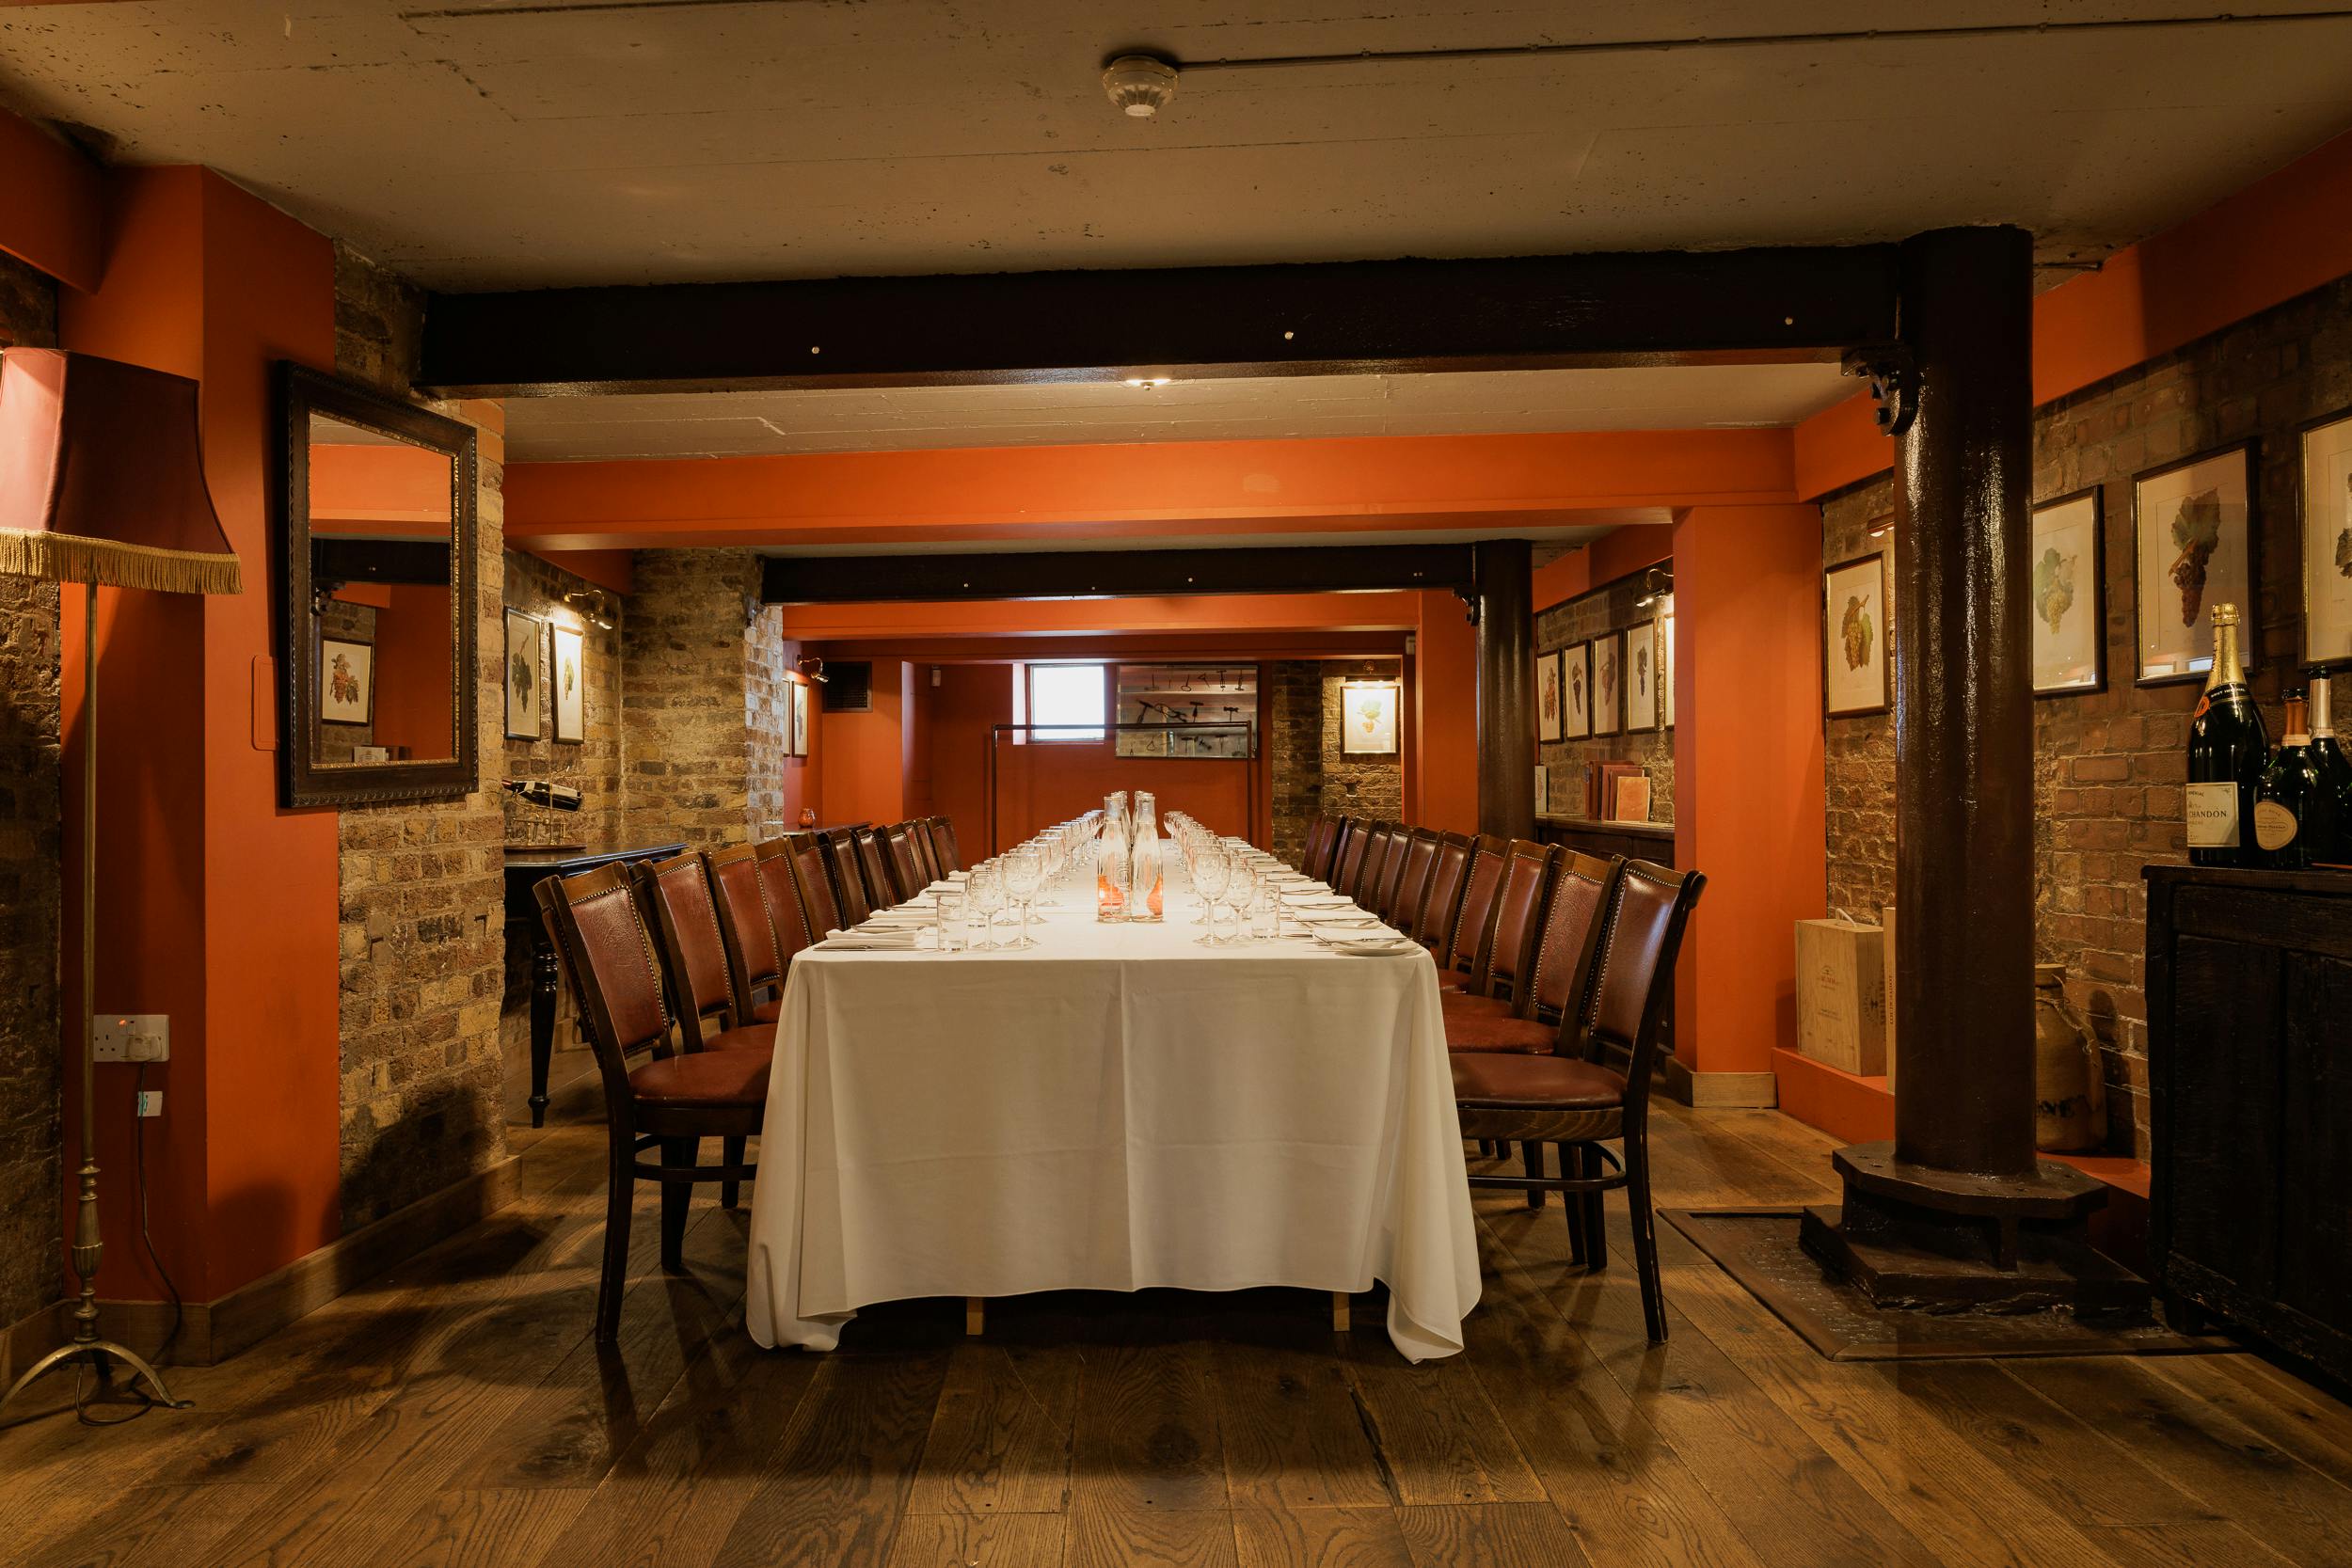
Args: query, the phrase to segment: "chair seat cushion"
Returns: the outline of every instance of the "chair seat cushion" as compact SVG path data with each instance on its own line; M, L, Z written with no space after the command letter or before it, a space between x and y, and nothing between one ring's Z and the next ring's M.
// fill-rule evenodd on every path
M1440 993L1467 992L1472 982L1472 976L1465 970L1440 968L1438 977Z
M1512 1016L1515 1006L1507 999L1455 992L1445 992L1440 995L1441 1006L1447 1019L1473 1016L1500 1018Z
M628 1078L636 1099L648 1105L731 1107L764 1103L770 1078L771 1053L765 1050L705 1050L654 1061L633 1069Z
M782 998L780 994L755 1002L751 1011L754 1023L774 1023L780 1017Z
M1621 1106L1625 1086L1623 1076L1610 1069L1574 1057L1485 1053L1454 1054L1451 1058L1456 1101L1462 1105L1499 1109L1553 1109L1601 1110Z
M1558 1031L1553 1025L1510 1017L1506 1009L1502 1014L1463 1013L1448 1007L1445 1017L1447 1049L1454 1053L1504 1053L1549 1055L1557 1044Z
M720 1032L706 1038L701 1047L705 1050L772 1050L776 1027L771 1022L746 1025Z

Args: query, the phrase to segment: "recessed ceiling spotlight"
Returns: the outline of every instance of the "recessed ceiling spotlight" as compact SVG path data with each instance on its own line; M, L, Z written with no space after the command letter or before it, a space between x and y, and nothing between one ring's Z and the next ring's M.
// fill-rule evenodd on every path
M1141 389L1152 389L1168 385L1171 378L1165 376L1155 377L1134 377L1126 378L1125 384L1130 387Z
M1146 55L1122 55L1112 59L1103 72L1102 83L1110 101L1129 118L1151 120L1172 100L1180 74L1174 65Z

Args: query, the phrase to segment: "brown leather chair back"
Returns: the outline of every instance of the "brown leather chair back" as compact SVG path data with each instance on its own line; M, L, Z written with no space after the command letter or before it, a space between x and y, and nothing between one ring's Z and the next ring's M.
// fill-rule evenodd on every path
M912 897L932 879L924 873L919 862L909 825L903 822L890 825L884 832L893 894L892 902L901 902Z
M700 853L687 853L659 863L640 863L632 868L635 895L643 911L649 912L671 997L691 1027L685 1031L685 1046L691 1050L701 1045L701 1024L715 1016L722 1029L732 1029L749 1017L737 992L707 864Z
M834 829L818 834L818 844L839 924L845 928L864 922L873 911L858 864L854 836L849 829Z
M755 847L759 885L776 938L781 974L787 976L791 958L824 935L822 929L812 929L810 915L800 896L792 863L802 834L763 841Z
M1359 879L1370 840L1370 834L1363 831L1363 825L1351 820L1335 861L1333 874L1325 879L1335 891L1347 895Z
M1438 843L1436 834L1426 830L1412 830L1406 838L1402 852L1393 856L1398 864L1382 914L1408 936L1413 934L1436 854Z
M1620 856L1598 857L1569 851L1559 864L1536 944L1533 974L1525 993L1533 1005L1520 1007L1521 1013L1551 1021L1564 1020L1588 988L1591 969L1606 923L1605 914L1624 862ZM1582 1019L1563 1029L1563 1046L1576 1048L1569 1053L1581 1053Z
M648 1048L658 1056L669 1056L670 1017L653 945L639 914L625 866L615 863L569 878L543 878L533 888L544 923L570 982L579 1014L585 1024L610 1106L626 1105L631 1098L627 1056Z
M1375 824L1366 836L1366 847L1356 882L1340 890L1367 909L1376 905L1385 885L1384 879L1390 864L1390 856L1395 830L1386 822Z
M1560 853L1559 849L1532 841L1515 840L1508 846L1497 902L1496 921L1484 969L1473 989L1484 994L1521 1000L1525 981L1533 966L1547 897L1550 891Z
M943 815L929 819L929 829L936 863L936 876L943 878L950 872L964 869L960 853L960 848L951 820Z
M1481 834L1470 841L1463 898L1451 934L1439 956L1442 967L1476 976L1491 934L1502 876L1505 844L1501 838Z
M1317 867L1327 866L1328 854L1335 824L1329 815L1317 813L1311 820L1301 851L1298 869L1308 877L1321 878L1325 873Z
M908 837L925 887L940 878L941 872L930 830L929 818L917 818L907 821Z
M1361 825L1349 817L1342 816L1332 817L1330 829L1322 854L1321 863L1309 869L1310 876L1336 887L1341 860L1348 841L1359 832Z
M826 932L847 926L833 893L822 846L813 835L802 835L795 838L791 852L791 868L799 901L815 940L822 940Z
M1448 832L1438 836L1426 888L1410 934L1442 959L1460 911L1469 864L1471 841L1465 835Z
M1673 990L1674 968L1689 916L1706 882L1697 871L1681 872L1645 861L1631 861L1622 867L1609 908L1606 931L1592 985L1587 1055L1596 1059L1610 1046L1628 1052L1627 1086L1629 1112L1645 1098L1655 1061L1659 1023Z
M860 828L853 831L858 863L868 902L875 910L898 902L889 867L888 852L880 832L871 829Z
M750 844L704 851L720 912L722 934L726 942L735 991L741 1004L748 1008L760 990L780 985L783 965L776 935L759 882L755 851Z

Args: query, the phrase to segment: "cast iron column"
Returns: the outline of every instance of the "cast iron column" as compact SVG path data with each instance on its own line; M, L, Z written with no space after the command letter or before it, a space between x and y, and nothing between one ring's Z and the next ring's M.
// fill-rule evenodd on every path
M1478 812L1480 832L1511 839L1534 837L1534 774L1536 757L1533 680L1534 624L1531 543L1523 539L1483 540L1473 546L1477 626L1477 674Z
M1937 1169L2015 1177L2034 1171L2033 728L2028 625L2031 236L2016 228L1963 228L1922 233L1902 245L1901 336L1915 367L1915 418L1899 442L1894 600L1898 1019L1897 1159Z

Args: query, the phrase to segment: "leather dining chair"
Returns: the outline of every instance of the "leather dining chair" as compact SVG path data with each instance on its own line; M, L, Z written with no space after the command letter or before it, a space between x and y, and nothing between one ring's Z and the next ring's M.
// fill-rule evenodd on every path
M760 885L755 847L745 843L703 852L716 895L734 990L747 1022L757 1022L757 1010L768 993L780 989L783 966L775 929Z
M923 879L923 887L938 879L942 874L930 829L930 818L912 818L905 823L910 846L915 858L918 873Z
M888 868L893 893L892 903L899 903L913 897L933 879L925 874L919 862L909 825L903 822L890 825L882 833L887 848Z
M736 989L707 863L703 856L691 853L632 867L632 884L642 916L649 917L669 997L677 1013L681 1047L686 1051L772 1048L774 1024L751 1022ZM740 1164L743 1149L739 1138L728 1138L723 1146L725 1164ZM739 1188L733 1180L722 1181L721 1206L736 1208ZM706 1026L716 1022L717 1034L706 1033Z
M874 909L881 909L900 901L890 873L888 853L880 832L869 828L859 828L852 831L856 858L869 905Z
M1440 958L1454 933L1454 923L1460 912L1472 840L1467 835L1449 832L1439 834L1428 883L1410 935Z
M816 927L800 894L793 868L793 855L803 835L790 834L758 843L755 850L760 892L775 934L780 971L775 996L755 1005L752 1017L755 1022L771 1022L779 1015L784 984L788 980L793 958L825 935L823 929Z
M1412 935L1436 856L1437 834L1423 828L1407 832L1401 851L1391 852L1395 867L1379 912L1391 924L1408 936Z
M1624 863L1621 857L1561 851L1536 933L1527 985L1512 987L1512 995L1447 994L1441 997L1450 1050L1549 1053L1560 1045L1562 1029L1582 1027L1570 1010L1597 950L1604 912ZM1569 1042L1581 1047L1581 1034Z
M545 926L563 960L598 1066L607 1105L607 1206L595 1334L601 1346L616 1342L626 1281L634 1193L640 1180L660 1183L660 1258L665 1271L683 1271L682 1244L693 1183L738 1183L755 1176L755 1166L729 1157L715 1166L699 1164L701 1139L716 1135L732 1149L761 1130L772 1053L760 1048L671 1052L671 1020L647 933L623 866L606 865L569 879L546 878L533 889ZM629 1057L649 1052L652 1059L631 1068ZM640 1157L659 1150L653 1164Z
M1532 841L1516 839L1507 846L1496 903L1493 930L1472 981L1457 1000L1515 1001L1534 962L1540 924L1562 850Z
M1346 841L1357 826L1353 819L1344 816L1335 816L1328 818L1329 826L1319 855L1310 865L1300 868L1314 879L1335 886L1339 862Z
M1571 1259L1597 1271L1608 1262L1601 1197L1612 1188L1627 1192L1646 1329L1652 1344L1666 1340L1667 1325L1659 1270L1646 1137L1647 1106L1662 1015L1672 993L1675 965L1689 916L1706 884L1704 875L1636 860L1622 866L1605 909L1599 958L1590 966L1587 994L1566 1011L1590 1018L1586 1028L1563 1027L1554 1053L1535 1055L1503 1053L1453 1053L1450 1058L1462 1134L1484 1141L1555 1146L1561 1176L1472 1174L1470 1186L1562 1193L1568 1200ZM1625 1052L1628 1065L1622 1075L1602 1064L1611 1050ZM1622 1140L1622 1157L1604 1148L1603 1140Z
M1481 834L1471 840L1461 904L1444 945L1438 953L1440 991L1469 991L1480 973L1493 929L1506 846L1501 838Z
M837 924L846 928L862 923L873 913L858 862L853 833L849 829L834 829L818 833L818 844L837 916Z
M1370 837L1361 824L1350 819L1334 863L1332 874L1323 879L1338 893L1348 895L1359 878Z
M929 819L928 825L930 841L933 847L937 876L943 878L951 872L964 869L952 822L946 816L937 816Z
M1366 836L1366 846L1355 881L1340 890L1362 907L1369 909L1377 902L1385 873L1388 867L1394 829L1383 821L1374 825Z
M1328 814L1317 813L1311 820L1301 848L1298 870L1310 878L1323 878L1327 865L1335 821Z

